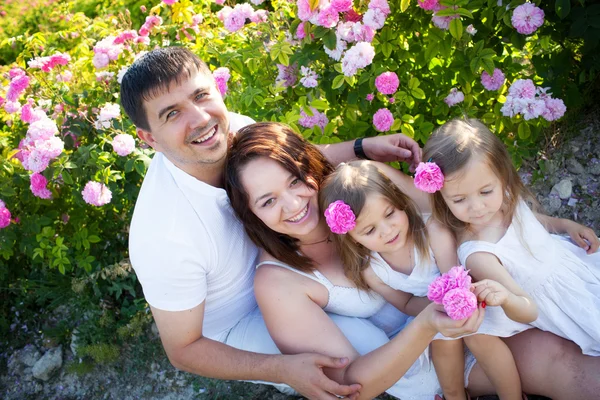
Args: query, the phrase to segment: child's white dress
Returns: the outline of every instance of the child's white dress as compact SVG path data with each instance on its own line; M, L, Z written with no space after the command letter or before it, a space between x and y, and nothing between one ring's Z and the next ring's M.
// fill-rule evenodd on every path
M539 316L531 325L571 340L581 347L584 354L596 356L600 356L600 265L592 265L598 262L598 253L587 257L583 250L576 252L576 247L558 236L549 234L537 219L525 202L520 201L511 224L502 238L496 243L481 241L470 241L462 244L458 251L460 261L464 264L470 255L477 252L487 252L495 255L519 285L531 296L538 306Z
M415 266L410 276L395 270L377 253L372 253L371 267L377 276L387 285L395 289L421 297L426 297L429 284L441 274L432 255L428 262L421 263L419 257L418 253L415 248L414 252ZM513 321L507 317L501 307L487 307L485 317L476 334L484 334L501 337L509 337L531 328L531 326ZM438 334L434 339L454 340Z

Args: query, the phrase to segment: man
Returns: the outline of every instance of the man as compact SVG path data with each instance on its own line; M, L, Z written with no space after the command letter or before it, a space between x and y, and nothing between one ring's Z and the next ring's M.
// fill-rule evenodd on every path
M136 61L127 71L121 84L121 101L126 112L136 126L138 136L156 150L139 195L131 225L130 256L159 330L164 348L172 364L177 368L208 377L285 383L308 397L323 399L356 394L360 385L339 385L322 374L322 367L342 367L349 361L315 354L281 355L268 334L253 295L253 278L258 250L246 236L240 223L233 214L221 184L229 134L253 122L250 118L228 112L207 66L194 54L184 48L170 47L151 51ZM409 160L416 164L420 157L420 149L415 142L400 134L363 140L354 144L350 142L320 148L333 163L354 158L355 153L382 161ZM353 318L332 317L347 336L374 334L366 331L358 333Z

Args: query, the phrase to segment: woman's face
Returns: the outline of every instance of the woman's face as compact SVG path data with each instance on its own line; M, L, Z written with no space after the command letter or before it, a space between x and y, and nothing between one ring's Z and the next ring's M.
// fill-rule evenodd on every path
M298 239L311 233L318 225L320 217L317 192L283 167L280 163L265 157L260 157L249 162L240 173L241 182L249 197L249 206L253 213L275 232L282 233Z

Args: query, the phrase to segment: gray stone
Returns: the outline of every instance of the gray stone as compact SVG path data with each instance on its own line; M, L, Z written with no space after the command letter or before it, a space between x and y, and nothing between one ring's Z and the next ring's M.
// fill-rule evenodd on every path
M156 337L158 337L160 336L159 331L155 322L152 322L151 326L151 330L152 334Z
M551 176L557 173L559 167L557 162L552 160L545 160L544 165L544 172L547 176Z
M574 174L583 174L585 171L584 167L576 160L573 158L569 158L566 163L568 171Z
M24 379L27 379L31 374L31 367L41 358L41 354L34 345L28 345L14 352L8 360L7 365L8 369L11 374L19 376Z
M590 163L589 165L588 163L587 169L592 175L596 175L596 176L600 175L600 163Z
M70 349L74 356L77 356L77 351L81 344L81 341L78 335L80 331L76 328L74 328L71 337Z
M567 179L564 179L559 182L552 187L551 193L557 194L560 198L561 199L567 199L571 197L572 191L572 184L571 180Z
M550 215L554 214L561 208L562 204L561 200L560 199L557 195L551 194L550 196L541 200L541 204L546 213Z
M62 346L58 346L49 350L37 361L33 367L32 371L35 378L44 381L48 381L53 373L59 369L62 365Z
M33 367L37 361L41 358L42 355L34 345L27 345L19 352L19 361L23 364L29 367Z

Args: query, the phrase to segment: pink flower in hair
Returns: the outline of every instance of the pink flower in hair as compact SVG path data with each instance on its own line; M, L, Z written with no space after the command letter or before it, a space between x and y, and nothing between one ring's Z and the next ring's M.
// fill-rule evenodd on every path
M428 287L428 291L427 295L428 299L438 304L442 304L444 296L448 291L452 289L447 274L442 275L437 277L434 281L430 283Z
M328 206L324 213L327 225L328 225L333 233L340 234L344 234L353 229L356 225L355 216L349 205L340 200L337 200Z
M415 171L414 183L417 188L428 193L434 193L442 188L444 184L444 176L441 170L437 164L433 162L420 162Z
M450 290L444 297L443 302L444 308L449 317L455 320L461 320L467 318L472 315L477 308L477 298L473 292L460 288Z

